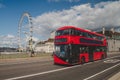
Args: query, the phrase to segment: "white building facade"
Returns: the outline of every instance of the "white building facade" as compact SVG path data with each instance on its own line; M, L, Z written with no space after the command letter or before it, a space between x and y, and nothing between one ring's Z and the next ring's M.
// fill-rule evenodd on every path
M52 53L54 50L54 44L51 42L46 42L48 43L41 44L36 46L35 48L35 52L48 53Z
M50 38L48 40L40 42L37 43L35 47L35 52L48 53L53 53L54 49L54 43L55 31L52 31L50 35Z
M113 52L120 52L120 40L109 39L107 40L108 42L108 51Z

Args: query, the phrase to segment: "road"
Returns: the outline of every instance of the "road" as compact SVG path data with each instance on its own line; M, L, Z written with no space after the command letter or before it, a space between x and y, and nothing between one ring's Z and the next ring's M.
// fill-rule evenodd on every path
M29 61L24 63L12 64L0 64L0 80L106 80L115 74L120 71L120 54L115 54L117 55L108 55L108 58L106 59L92 62L86 63L82 65L77 65L68 67L64 66L56 65L53 64L53 60L52 59L48 60L42 60L35 62L29 62Z

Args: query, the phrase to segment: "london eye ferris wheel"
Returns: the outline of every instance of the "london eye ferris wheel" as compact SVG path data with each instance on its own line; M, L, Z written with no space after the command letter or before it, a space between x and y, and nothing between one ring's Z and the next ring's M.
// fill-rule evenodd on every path
M32 51L33 49L33 24L31 15L27 12L25 12L21 17L19 22L18 29L18 47L19 51L27 50Z

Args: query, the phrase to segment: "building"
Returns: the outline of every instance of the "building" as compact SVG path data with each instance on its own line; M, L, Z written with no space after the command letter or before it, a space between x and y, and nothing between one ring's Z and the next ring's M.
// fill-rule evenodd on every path
M111 51L116 52L120 52L120 40L109 39L107 40L108 42L108 51L111 52Z
M41 42L37 43L35 47L35 52L48 53L52 53L54 50L54 39L49 38L48 40Z
M103 33L103 31L99 31L98 33L103 34L104 32L105 37L106 36L108 44L108 51L111 52L120 52L120 32L118 32L112 28L110 29L106 29Z
M42 41L38 42L35 46L35 52L48 53L53 53L54 49L54 43L55 31L52 31L50 35L50 38L47 40L46 41Z

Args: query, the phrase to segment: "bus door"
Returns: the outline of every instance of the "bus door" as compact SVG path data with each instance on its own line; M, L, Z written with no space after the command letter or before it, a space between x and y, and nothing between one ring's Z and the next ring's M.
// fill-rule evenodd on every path
M79 48L77 45L71 45L71 50L70 48L71 52L70 50L71 54L70 59L71 59L71 63L78 63L79 59L79 50L78 52Z
M90 45L89 50L89 61L94 61L94 58L93 60L94 56L94 47L91 47Z

